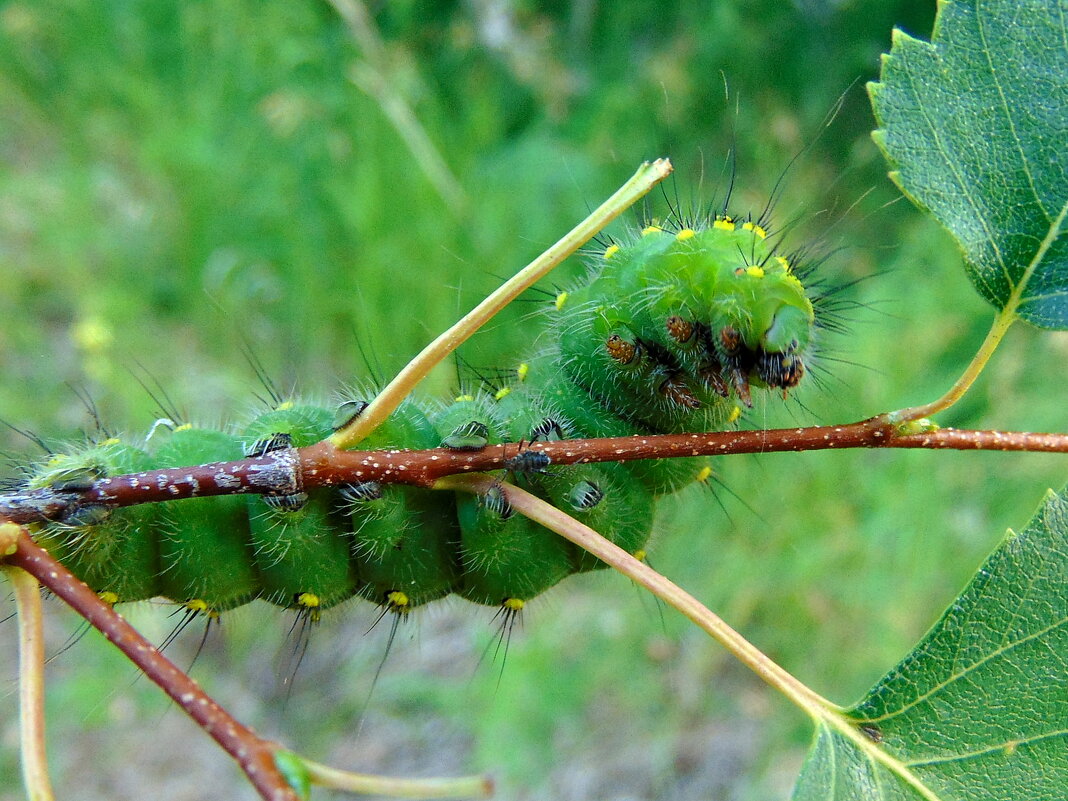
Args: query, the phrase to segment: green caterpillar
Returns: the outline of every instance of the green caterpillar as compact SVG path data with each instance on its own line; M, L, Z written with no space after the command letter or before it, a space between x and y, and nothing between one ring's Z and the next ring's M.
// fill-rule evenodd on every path
M408 400L359 447L364 449L448 447L466 451L504 442L719 430L733 423L755 387L786 392L802 382L813 347L817 317L797 267L775 247L761 223L721 215L699 224L649 225L629 242L611 245L599 255L582 285L558 294L550 312L555 332L553 345L521 365L506 386L460 396L448 405L432 407ZM565 540L513 512L497 488L480 497L369 482L334 489L275 496L225 496L115 509L84 507L64 521L36 527L36 537L109 602L122 602L162 596L201 613L216 614L260 598L318 619L319 612L357 595L400 613L450 594L513 613L572 573L599 568L601 563ZM353 399L336 409L286 402L252 420L242 431L221 431L182 426L154 434L147 450L111 438L75 453L55 455L31 475L29 486L78 489L106 476L231 459L319 442L363 410L363 401ZM632 553L642 555L650 533L656 497L712 475L707 457L554 467L541 452L528 450L510 460L506 473Z

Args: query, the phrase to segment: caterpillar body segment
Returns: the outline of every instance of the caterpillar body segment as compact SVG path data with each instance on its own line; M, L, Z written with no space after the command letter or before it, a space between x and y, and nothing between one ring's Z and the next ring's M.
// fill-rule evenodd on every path
M616 545L633 555L646 547L652 532L655 501L653 493L620 464L601 463L576 466L566 480L551 482L548 488L548 498L552 503L600 533ZM577 573L606 568L605 563L583 549L575 547L572 567Z
M643 433L664 433L657 431L640 430L622 407L619 414L609 408L609 400L586 391L565 377L558 375L551 379L546 389L546 396L568 412L573 437L620 437ZM692 483L696 477L710 462L709 457L682 457L684 458L640 460L623 463L621 467L655 496L669 494Z
M382 486L377 497L351 504L350 523L353 534L353 556L363 583L360 590L361 596L401 613L449 594L460 584L462 572L459 549L460 536L453 493L435 492L395 484ZM369 435L361 445L369 449L407 448L428 449L441 445L440 429L418 405L409 401L402 404L389 419ZM462 408L453 413L457 418L466 415ZM455 421L447 421L443 425L448 428Z
M573 571L573 546L567 541L528 519L512 511L497 488L479 498L458 498L458 513L462 535L462 548L465 572L463 586L457 591L461 596L476 603L494 606L499 606L518 601L526 602L554 586Z
M254 545L250 537L248 499L238 495L209 498L192 498L159 505L160 594L188 605L199 603L212 612L219 612L248 603L260 594L260 581L254 566ZM156 454L156 464L163 466L178 466L239 459L245 454L242 440L229 432L183 426L170 433L169 439Z
M480 392L475 394L466 394L458 397L449 405L434 415L432 421L440 439L435 445L459 451L475 451L507 441L504 425L494 399L485 393Z
M609 463L548 467L519 476L530 490L593 528L615 544L631 552L644 547L651 532L653 496L643 479L651 468L647 460L625 465ZM545 356L529 361L526 380L498 403L499 415L509 421L507 434L512 441L530 442L540 439L570 439L583 437L625 435L633 432L622 420L612 420L608 412L574 390L555 392L553 360ZM573 571L596 569L606 565L579 548L569 545ZM615 433L589 433L609 430L587 423L590 413L599 415L602 424L615 426ZM547 380L551 383L539 390L537 385ZM669 463L675 460L654 460Z
M557 294L546 313L555 328L544 350L507 375L503 385L466 393L433 409L408 400L360 444L366 450L449 448L456 451L480 451L514 443L498 479L511 481L573 515L631 554L645 554L657 498L712 475L708 456L615 463L552 465L537 443L575 438L626 437L726 429L761 387L785 394L803 381L813 346L816 315L791 261L779 254L761 225L719 216L700 225L650 226L631 242L613 244L598 257L584 283ZM322 611L357 596L400 614L450 594L502 609L509 618L568 575L605 566L566 540L514 512L498 484L480 496L371 481L305 492L299 480L285 494L202 498L114 509L92 504L77 506L65 521L37 527L37 537L95 590L121 602L162 595L194 611L221 612L259 598L317 619ZM367 401L354 398L332 409L287 401L253 419L239 434L184 426L152 438L152 453L111 440L49 459L33 476L29 485L79 494L105 476L238 458L313 445L364 413Z
M158 530L158 507L153 504L114 509L92 506L79 508L64 521L36 529L37 540L94 590L118 601L144 600L159 595L161 570ZM144 451L112 438L68 454L55 454L28 480L30 489L56 485L71 487L72 477L98 476L102 478L145 471L155 468L152 458Z
M364 521L357 510L351 515L354 528L354 557L362 583L360 596L401 612L448 595L461 583L463 569L460 560L460 536L452 493L426 491L400 485L385 487L381 501L383 508Z
M277 605L310 609L315 614L353 596L359 588L359 580L350 557L352 546L346 523L336 512L336 493L326 490L317 490L303 498L301 503L270 503L265 496L251 496L247 499L250 536L255 556L255 566L260 579L260 596ZM284 404L277 409L262 415L251 422L244 432L246 441L262 442L280 434L287 435L293 447L306 447L332 434L335 414L331 410L309 405Z
M510 602L530 600L556 584L571 572L573 545L513 511L498 488L494 488L481 497L462 496L456 498L463 580L455 592L474 603L497 606ZM434 422L446 447L472 450L474 440L482 447L492 447L513 438L528 438L534 423L528 423L538 413L527 400L525 390L517 387L514 392L489 394L481 392L460 397L435 417Z

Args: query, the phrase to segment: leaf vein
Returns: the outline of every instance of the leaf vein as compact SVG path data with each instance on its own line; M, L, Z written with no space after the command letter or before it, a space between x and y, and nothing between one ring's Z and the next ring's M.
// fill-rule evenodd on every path
M876 717L866 717L856 719L864 723L884 721L898 716L929 699L946 687L986 663L1011 651L1017 647L1058 629L1068 623L1068 617L1064 617L1049 626L996 649L983 657L951 675L911 701L897 709Z
M996 260L1008 285L1013 286L1012 280L999 247L989 226L985 215L981 213L978 205L962 175L956 166L955 160L951 156L938 128L928 113L926 104L918 101L922 95L918 88L918 84L911 65L907 63L906 72L913 95L917 100L916 107L926 123L931 139L953 178L961 195L971 209L975 219L983 230L994 252ZM941 63L942 59L936 48L936 56ZM993 294L997 295L990 286L986 287ZM983 271L978 271L977 275L981 276Z
M996 90L1017 151L1030 188L1044 217L1052 224L1053 220L1051 212L1045 208L1035 183L1033 172L1005 94L1000 75L992 58L992 52L981 7L981 1L976 3L976 21L977 31L982 45L981 50L985 56L994 86Z
M934 757L923 759L908 760L903 763L911 767L921 767L929 765L935 765L980 758L992 753L1002 752L1009 748L1013 748L1022 745L1028 745L1048 739L1068 736L1068 728L1022 738L1014 738L1005 742L968 752L939 757Z

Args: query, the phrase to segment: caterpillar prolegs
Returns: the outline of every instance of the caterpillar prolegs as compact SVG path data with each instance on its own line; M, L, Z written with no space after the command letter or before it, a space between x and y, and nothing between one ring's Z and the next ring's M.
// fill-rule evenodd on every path
M757 387L786 393L802 381L814 339L816 313L802 281L806 275L769 238L765 222L718 216L700 223L650 225L629 241L608 245L581 284L557 295L548 313L553 326L550 346L523 363L504 386L478 390L436 407L408 400L359 446L368 450L392 448L477 450L505 442L721 430L732 423ZM573 573L598 568L601 563L558 536L514 513L497 488L477 497L369 481L336 489L270 495L213 497L115 509L83 507L63 521L39 526L35 535L92 588L113 603L161 596L211 615L260 598L317 617L320 611L358 595L399 613L450 594L513 611ZM334 409L288 401L255 418L241 430L221 431L184 426L155 430L144 449L109 438L78 452L53 456L30 477L29 486L76 490L106 476L240 458L319 442L363 410L363 399L353 399ZM525 450L508 462L506 473L536 494L588 524L631 553L640 553L648 541L656 498L711 474L707 457L557 466L537 451Z

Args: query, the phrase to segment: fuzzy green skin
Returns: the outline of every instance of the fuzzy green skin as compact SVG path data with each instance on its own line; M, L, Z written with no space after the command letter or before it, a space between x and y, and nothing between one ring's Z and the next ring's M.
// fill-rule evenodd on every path
M633 478L623 465L612 463L595 464L575 467L565 479L546 483L546 497L556 506L597 531L614 544L633 555L645 549L652 531L655 504L653 494ZM597 485L604 494L603 500L592 508L583 510L575 507L572 502L574 488L581 481L587 481ZM573 570L581 572L606 568L606 564L583 549L575 548L573 552Z
M112 593L119 602L143 600L159 595L160 560L156 532L158 505L140 505L113 510L101 523L71 527L58 522L35 529L35 538L97 593ZM87 469L99 476L121 475L153 469L155 465L148 453L115 440L109 440L73 453L55 456L30 479L29 487L45 487L75 471Z
M494 402L487 394L481 392L474 395L463 395L429 417L436 434L437 440L434 447L452 447L463 450L470 448L477 449L507 441L506 429ZM478 422L485 426L487 436L484 443L459 432Z
M572 422L576 436L596 438L630 436L636 433L648 433L635 430L634 424L618 417L564 376L551 378L544 395L558 406ZM694 482L711 461L708 457L686 457L674 459L637 460L624 463L622 467L655 496L670 494ZM531 374L540 368L532 365Z
M383 498L373 502L364 509L353 509L354 538L353 553L362 583L360 595L374 602L406 610L448 595L460 583L461 569L457 559L460 539L455 510L449 493L433 493L399 485L383 488ZM401 604L394 600L394 593L403 593L407 601Z
M613 249L596 275L565 299L557 314L557 349L529 363L523 386L515 386L482 420L513 441L526 439L545 416L555 420L567 438L723 430L735 418L744 385L790 387L804 374L801 358L809 346L815 314L802 286L757 227L723 221L700 230L674 233L652 229L628 246ZM547 475L519 476L520 483L594 527L632 554L644 548L652 526L653 498L709 476L709 459L703 457L566 468L546 468ZM499 603L511 597L526 600L557 582L566 572L559 566L567 546L541 539L541 530L524 520L503 517L493 504L462 498L458 500L466 575L462 595L480 603ZM602 500L590 508L574 509L574 488L586 480L604 492ZM595 569L598 561L573 551L571 571ZM759 365L800 365L797 374L781 378ZM695 333L683 339L668 326L670 321L685 321ZM636 355L624 358L607 346L613 342L629 344Z
M260 415L249 423L243 433L242 440L248 445L277 433L290 434L293 448L306 447L320 441L331 434L334 412L321 407L304 404L285 403L280 407Z
M462 587L457 591L461 596L476 603L497 606L509 600L529 600L553 586L569 574L574 558L572 544L520 515L508 516L486 506L483 498L461 496L456 499L460 531L460 558L464 572ZM488 432L488 447L512 439L529 439L532 428L544 415L533 403L533 399L515 390L499 401L482 394L471 400L458 400L434 417L434 425L445 440L458 426L474 421L485 424Z
M160 505L159 517L161 573L160 578L160 594L183 603L202 602L208 611L217 612L240 606L254 599L260 593L260 581L254 569L254 560L250 537L248 499L241 496L225 496L216 498L192 498ZM240 459L244 455L240 438L226 432L194 428L181 428L173 432L156 454L158 467L171 467Z
M385 422L369 434L358 446L363 450L376 450L392 448L403 448L415 450L440 447L440 440L438 430L432 422L427 412L411 400L405 400Z
M336 493L321 491L311 494L304 506L294 512L272 508L260 497L247 498L250 535L257 572L261 578L261 596L278 606L310 607L300 599L309 592L317 599L316 608L328 608L352 596L358 589L358 577L349 557L351 544L345 521L336 514ZM253 420L244 432L245 442L252 442L279 433L290 433L294 447L304 447L319 441L330 434L334 415L332 411L312 406L299 405L269 412Z
M457 499L458 514L462 535L462 556L464 564L463 586L456 592L466 599L483 605L498 606L510 600L527 601L548 590L572 572L573 559L570 544L554 533L518 514L505 519L477 498L464 497Z
M367 599L404 611L449 594L460 582L461 570L458 559L460 535L452 493L426 491L400 485L382 487L382 498L353 505L350 510L353 532L353 555L362 584L360 594ZM413 403L405 402L360 445L368 449L402 447L421 449L438 447L440 434L425 413ZM404 593L406 602L399 606L394 593Z
M653 498L644 481L650 465L638 468L638 482L631 465L607 464L549 467L544 475L537 474L519 478L529 484L529 489L598 531L609 540L632 553L644 548L652 527ZM579 396L569 381L554 381L546 388L534 389L535 385L555 372L544 358L529 362L525 382L514 387L497 405L498 415L507 422L507 437L514 441L531 441L534 431L549 418L562 430L553 437L568 439L583 436L610 436L630 433L623 421L615 420L618 426L612 434L587 434L591 424L582 425L592 404ZM592 509L578 510L571 503L571 497L577 485L585 481L592 482L604 492L604 499ZM604 563L558 537L562 549L570 552L574 570L581 571L603 568ZM673 466L680 485L690 483L700 468L692 465ZM651 472L672 474L657 464ZM561 392L553 392L553 386L560 386ZM668 463L679 460L655 460Z
M331 493L313 493L303 508L296 511L287 511L270 508L260 497L248 498L249 524L257 571L261 582L261 597L276 605L297 608L310 605L301 601L302 594L310 593L318 599L314 607L326 609L350 598L359 590L358 576L350 560L351 543L343 521L334 515L335 501Z

